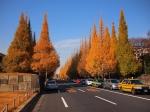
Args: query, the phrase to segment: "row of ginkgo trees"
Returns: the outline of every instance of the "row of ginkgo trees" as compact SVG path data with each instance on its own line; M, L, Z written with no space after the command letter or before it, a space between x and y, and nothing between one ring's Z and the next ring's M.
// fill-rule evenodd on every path
M97 32L96 27L95 25L94 25L90 38L81 41L80 50L73 54L67 61L63 67L61 67L60 72L60 78L63 79L71 78L86 77L100 77L104 78L105 77L109 77L113 74L114 78L120 75L121 77L134 76L135 76L135 73L139 72L141 69L141 64L136 58L134 54L133 49L131 45L128 40L128 30L123 11L123 9L120 14L120 20L118 30L118 35L116 35L116 33L114 23L112 25L112 31L110 36L109 29L106 27L105 29L101 18L99 26L99 32Z
M3 71L5 72L9 72L32 73L46 73L50 75L50 76L54 75L54 73L59 65L59 57L54 47L53 46L51 41L49 37L48 24L47 19L47 15L44 16L44 20L42 25L42 29L39 40L36 42L35 38L35 34L32 33L31 28L30 21L27 16L24 15L26 14L21 14L18 26L12 42L11 43L8 49L7 54L4 58L3 61Z

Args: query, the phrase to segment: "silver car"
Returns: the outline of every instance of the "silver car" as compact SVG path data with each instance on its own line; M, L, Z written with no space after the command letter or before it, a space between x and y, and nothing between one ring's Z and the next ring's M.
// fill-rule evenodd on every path
M103 88L110 89L112 90L119 89L118 87L119 81L120 80L114 79L108 79L104 81Z

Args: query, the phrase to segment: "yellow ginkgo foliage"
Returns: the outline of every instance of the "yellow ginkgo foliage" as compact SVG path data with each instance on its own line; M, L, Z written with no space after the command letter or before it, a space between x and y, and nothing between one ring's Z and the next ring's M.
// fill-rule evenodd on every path
M45 14L44 19L44 20L41 33L39 41L37 43L34 48L34 53L32 57L33 59L32 65L31 65L33 70L40 73L40 72L44 72L48 73L52 75L54 75L54 73L59 65L59 57L56 52L49 38L48 25L47 21L47 17Z
M89 74L91 74L91 76L100 76L102 73L102 68L101 64L102 66L102 62L101 47L101 41L99 36L97 34L96 28L95 24L92 32L91 42L90 46L91 44L91 46L89 50L89 52L86 59L86 69Z

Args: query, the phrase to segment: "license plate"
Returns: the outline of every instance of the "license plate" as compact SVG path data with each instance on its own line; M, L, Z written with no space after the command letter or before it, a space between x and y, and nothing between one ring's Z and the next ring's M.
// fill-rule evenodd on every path
M144 90L144 92L148 92L148 90Z

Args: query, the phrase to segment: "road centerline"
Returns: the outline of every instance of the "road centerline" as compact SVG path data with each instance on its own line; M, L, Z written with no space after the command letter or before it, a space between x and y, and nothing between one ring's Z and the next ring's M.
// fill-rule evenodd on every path
M97 89L109 92L122 95L126 96L130 96L131 97L140 99L150 101L150 99L138 96L136 96L128 94L117 92L108 90L102 89L97 88Z
M109 103L110 103L116 106L117 104L117 103L110 101L101 97L97 96L94 97L97 98Z
M85 92L85 91L81 89L77 89L80 90L78 91Z
M65 107L68 108L69 107L64 98L62 96L61 99Z

